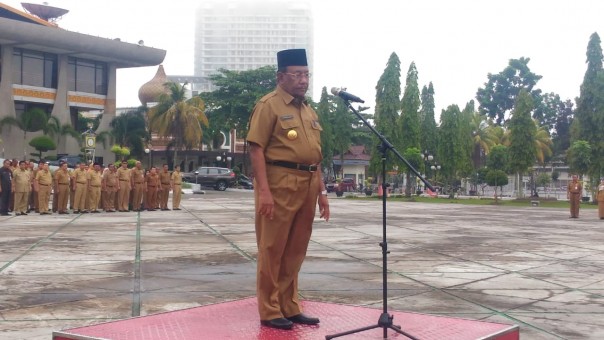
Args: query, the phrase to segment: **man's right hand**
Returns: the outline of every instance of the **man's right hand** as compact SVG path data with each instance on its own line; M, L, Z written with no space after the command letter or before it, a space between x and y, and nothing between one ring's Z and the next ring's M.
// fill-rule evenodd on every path
M259 196L258 213L269 218L271 220L273 219L274 207L274 202L273 197L270 191L271 190L260 191Z

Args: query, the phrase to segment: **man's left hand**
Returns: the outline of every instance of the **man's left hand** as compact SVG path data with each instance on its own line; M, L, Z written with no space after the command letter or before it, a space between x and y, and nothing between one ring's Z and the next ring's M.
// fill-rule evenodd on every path
M320 217L326 219L324 220L329 221L330 213L328 200L327 195L324 195L320 194L319 197L318 203L319 205Z

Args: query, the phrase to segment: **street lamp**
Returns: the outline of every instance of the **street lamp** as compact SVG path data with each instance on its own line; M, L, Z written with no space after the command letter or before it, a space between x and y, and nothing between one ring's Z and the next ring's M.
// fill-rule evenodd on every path
M425 165L426 178L427 177L429 177L428 170L430 169L434 170L435 169L434 166L430 167L429 164L429 163L433 161L434 157L427 149L421 154Z
M148 164L147 168L150 169L151 167L151 150L149 148L145 148L144 152L148 155Z
M429 168L432 169L434 173L433 179L433 183L434 181L436 176L436 172L440 170L441 169L441 165L439 165L439 164L435 162L434 165L433 165Z
M219 162L224 162L225 166L225 167L230 168L230 166L229 165L232 159L231 156L226 156L226 153L223 153L222 156L218 155L217 157L216 155L216 161Z

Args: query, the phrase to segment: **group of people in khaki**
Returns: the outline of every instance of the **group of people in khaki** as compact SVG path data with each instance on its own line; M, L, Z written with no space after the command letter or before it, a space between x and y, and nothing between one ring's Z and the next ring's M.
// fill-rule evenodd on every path
M58 169L52 173L46 162L40 162L36 168L34 162L5 160L2 168L6 173L8 193L2 203L7 206L2 215L9 215L8 211L14 211L16 215L27 215L31 210L43 215L54 213L68 214L68 203L74 213L98 213L102 210L109 212L168 210L168 198L172 190L172 210L179 210L182 192L182 176L179 165L171 173L168 169L168 165L164 164L160 172L154 167L148 170L143 169L141 162L136 162L135 167L129 170L127 161L122 161L118 169L113 163L103 170L98 162L90 165L81 162L75 170L69 169L67 163L62 163ZM52 194L52 206L48 205ZM0 194L4 188L0 187Z

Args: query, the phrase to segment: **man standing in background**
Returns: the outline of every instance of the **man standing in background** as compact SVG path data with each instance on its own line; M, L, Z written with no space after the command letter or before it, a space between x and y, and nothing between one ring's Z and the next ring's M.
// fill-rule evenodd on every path
M173 198L172 202L173 210L181 210L179 207L181 199L182 191L182 175L180 171L180 165L177 165L172 173L171 178L171 187L173 194Z
M145 180L144 175L144 171L142 168L142 163L139 161L137 161L134 168L131 171L131 183L133 188L132 193L133 198L132 201L132 207L134 211L141 211L143 210L141 205L144 191L144 184Z
M11 163L10 160L4 160L2 168L0 168L0 216L8 216L10 215L8 211L9 210L12 188L12 172L10 168Z
M573 174L572 181L568 184L567 191L567 197L570 202L570 218L578 218L579 214L580 203L582 191L583 190L582 185L578 180L578 176Z
M131 188L131 178L130 169L127 168L128 164L126 160L121 161L121 168L117 169L118 185L118 189L117 210L121 212L129 212L129 196Z
M15 215L27 215L27 208L31 186L32 181L30 172L26 167L26 161L20 161L17 169L13 171L12 190L14 192L15 198L14 209Z
M171 183L171 175L168 169L168 164L164 164L162 170L159 175L160 182L161 188L159 193L160 205L160 209L164 211L167 210L171 210L167 206L169 195Z
M41 215L52 214L48 209L50 194L52 186L52 176L48 168L48 165L44 163L40 163L36 177L34 183L35 190L38 192L38 201L39 199L38 208Z

